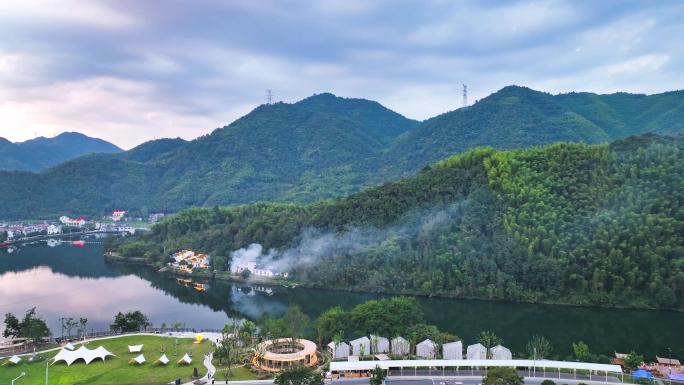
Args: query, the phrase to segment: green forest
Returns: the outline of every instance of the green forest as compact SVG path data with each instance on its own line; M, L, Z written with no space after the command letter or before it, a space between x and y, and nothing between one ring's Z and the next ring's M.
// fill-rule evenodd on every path
M0 220L54 218L63 215L99 216L117 209L127 210L132 216L145 216L152 212L172 213L192 206L239 205L266 201L303 204L350 195L366 188L415 175L426 165L479 146L501 149L525 148L563 141L572 142L601 143L649 132L676 134L684 132L684 92L670 92L656 95L575 93L555 95L510 85L468 107L448 112L422 122L413 121L370 100L337 97L331 94L315 95L292 104L280 103L259 106L243 117L196 140L164 139L147 142L119 154L91 154L74 159L40 172L0 171Z
M188 248L212 254L216 270L226 270L232 251L256 242L277 254L274 263L282 262L296 280L308 286L421 295L592 305L684 309L684 138L647 134L607 144L564 143L507 151L479 148L445 159L425 168L413 177L369 188L352 195L311 204L263 203L230 207L191 208L163 220L141 238L125 242L116 240L107 247L125 256L142 256L160 267L174 250Z

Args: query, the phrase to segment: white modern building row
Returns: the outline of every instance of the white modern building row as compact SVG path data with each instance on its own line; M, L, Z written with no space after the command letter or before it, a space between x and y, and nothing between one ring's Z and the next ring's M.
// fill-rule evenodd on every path
M347 344L346 342L329 342L328 350L333 359L347 358L351 356L359 356L388 353L400 356L408 355L411 350L410 343L405 339L399 336L390 340L384 337L371 335L370 338L365 336L351 341ZM494 346L489 350L480 343L467 346L466 354L467 360L484 360L488 359L501 360L512 360L512 354L509 349L501 345ZM416 344L415 355L422 358L435 359L440 355L440 345L428 339ZM461 341L455 341L441 345L441 358L451 360L463 360L463 346Z

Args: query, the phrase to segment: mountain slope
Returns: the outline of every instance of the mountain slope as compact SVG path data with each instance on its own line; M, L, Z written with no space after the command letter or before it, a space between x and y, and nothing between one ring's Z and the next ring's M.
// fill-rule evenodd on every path
M298 281L310 286L384 292L523 301L684 309L684 139L646 135L608 144L595 145L563 143L522 150L498 151L483 147L444 160L420 172L417 176L363 191L344 198L304 206L267 203L229 208L191 208L166 219L139 240L108 246L124 256L145 256L153 264L162 265L168 257L163 251L188 248L212 254L216 270L226 270L233 251L255 242L272 251L260 261L268 266L289 271Z
M280 199L285 196L297 201L309 201L345 194L358 190L378 167L385 144L417 123L370 101L340 98L330 94L320 94L293 104L280 103L261 106L227 126L190 142L170 139L149 142L121 154L93 155L76 159L40 173L0 173L5 182L0 188L0 192L10 199L0 201L0 217L52 216L62 213L100 213L116 208L145 212L150 210L175 211L189 206L240 203ZM321 189L317 181L326 177L343 183L332 182ZM28 191L26 186L36 186Z
M511 85L471 106L443 114L420 123L406 118L372 101L337 97L331 94L318 94L293 104L280 103L260 106L231 124L195 140L165 139L148 142L121 154L97 154L74 160L37 174L0 173L3 183L0 189L6 199L0 200L0 218L19 218L68 214L101 214L115 207L143 214L151 210L170 212L193 206L226 205L270 201L302 203L348 195L366 187L413 175L424 166L443 158L479 146L490 146L497 149L523 148L561 141L599 143L645 132L684 133L684 93L680 91L648 96L621 93L609 95L582 93L553 95ZM8 146L1 140L0 148Z
M52 138L41 137L22 142L12 143L0 137L0 170L38 171L89 153L115 153L123 151L116 146L104 140L90 137L76 132L65 132Z
M669 134L684 133L684 92L673 92L648 96L622 93L607 95L600 95L589 93L576 93L553 95L517 86L508 86L469 107L449 112L427 120L399 138L388 152L384 175L405 175L425 164L477 146L490 146L501 149L521 148L561 141L577 141L596 143L623 138L632 135L650 132Z

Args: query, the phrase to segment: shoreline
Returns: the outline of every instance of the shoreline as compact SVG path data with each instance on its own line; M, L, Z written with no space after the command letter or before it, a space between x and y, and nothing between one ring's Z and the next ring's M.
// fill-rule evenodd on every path
M461 296L431 295L409 291L382 291L358 290L350 288L321 286L288 280L260 277L256 278L252 276L246 280L236 275L224 272L220 273L207 272L187 273L169 270L165 267L158 269L141 257L123 257L114 252L106 252L104 255L106 260L114 262L126 263L138 265L145 265L155 269L157 273L164 275L187 278L196 278L248 284L261 284L269 286L285 286L289 288L300 287L309 289L326 290L379 295L409 296L430 299L446 299L485 302L489 302L551 306L564 306L578 308L613 309L641 311L646 310L662 311L676 313L684 313L684 309L676 309L658 308L646 306L632 305L607 304L603 305L577 303L565 301L534 301L514 300Z

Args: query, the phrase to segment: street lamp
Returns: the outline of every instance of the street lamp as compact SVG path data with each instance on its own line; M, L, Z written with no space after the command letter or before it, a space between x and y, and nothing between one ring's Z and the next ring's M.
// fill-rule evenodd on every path
M667 349L669 354L668 355L668 372L669 384L671 385L672 383L671 377L672 359L672 350L669 346Z
M24 373L23 371L19 376L11 381L11 385L14 385L16 380L17 380L22 377L26 375L25 371Z

